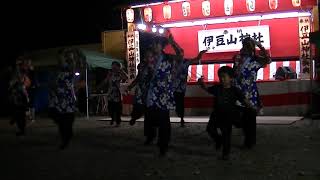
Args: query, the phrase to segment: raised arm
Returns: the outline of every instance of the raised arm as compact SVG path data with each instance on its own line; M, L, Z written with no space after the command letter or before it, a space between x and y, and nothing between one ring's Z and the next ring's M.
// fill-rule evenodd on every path
M196 55L198 56L190 60L191 61L190 64L202 64L200 63L202 58L202 57L207 51L208 50L204 50L200 52L198 53L200 54Z
M271 59L268 53L265 48L264 48L260 42L254 41L257 46L258 46L260 50L260 54L257 56L257 60L262 66L263 67L267 66L266 65L271 63Z
M176 60L180 61L183 60L183 56L184 54L183 50L174 39L173 36L169 30L168 29L169 36L168 41L169 43L173 48L176 54L175 59Z

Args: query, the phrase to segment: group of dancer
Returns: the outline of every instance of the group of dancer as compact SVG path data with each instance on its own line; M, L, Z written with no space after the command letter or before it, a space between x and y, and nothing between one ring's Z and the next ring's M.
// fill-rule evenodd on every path
M187 85L188 67L192 64L200 64L202 56L206 51L201 51L198 56L192 59L185 59L183 50L174 40L173 36L169 33L168 38L160 37L154 38L151 46L145 51L144 60L138 65L138 74L136 78L128 87L129 92L135 86L135 93L130 125L134 125L136 120L141 118L144 113L144 134L146 138L145 143L147 145L151 144L154 140L158 131L158 139L157 144L160 150L160 155L165 155L168 150L168 146L171 137L170 110L176 109L177 116L181 118L181 126L184 127L184 99ZM251 149L256 143L256 118L257 114L262 107L256 83L257 71L272 61L267 52L260 43L248 37L243 40L243 46L239 54L234 57L234 68L226 66L222 67L218 70L219 84L209 87L206 86L201 77L198 81L199 86L214 96L214 107L206 130L216 143L216 149L222 148L222 159L229 159L232 125L243 128L245 137L244 146ZM164 48L167 44L171 45L175 51L175 55L171 55L164 52ZM256 54L256 45L260 49L259 54Z
M202 56L207 51L201 51L198 56L192 59L188 59L184 58L184 51L175 41L169 30L166 36L159 36L155 37L151 40L148 48L144 51L142 60L138 66L138 73L136 79L131 82L127 89L128 92L135 88L134 94L133 109L131 116L130 125L134 125L136 120L144 116L144 127L145 145L151 145L158 135L157 142L161 156L166 155L171 137L170 111L175 109L177 116L181 118L181 126L185 127L184 116L184 100L187 84L188 69L189 65L200 63ZM248 37L242 41L243 46L239 54L234 57L234 64L233 68L226 66L222 67L218 70L219 84L207 87L202 78L198 79L198 83L201 88L213 95L214 101L214 106L206 129L209 135L215 140L217 150L222 147L222 159L228 159L230 152L230 145L232 129L232 125L243 128L244 134L244 146L251 149L256 143L256 116L262 106L259 96L256 80L258 70L272 61L267 52L260 43ZM76 95L74 87L75 75L75 70L74 53L66 51L62 53L60 64L60 69L56 77L55 83L50 89L50 99L49 103L50 111L50 115L57 124L62 141L60 146L61 150L67 147L73 135L72 129L76 110ZM106 85L108 97L108 110L111 117L111 124L116 123L116 126L120 126L121 122L122 104L121 99L120 83L127 80L128 76L121 68L121 64L113 61L111 70L103 82ZM26 97L25 86L20 78L15 85L13 89L21 91L18 97ZM165 53L164 49L167 45L171 45L175 52L174 55ZM260 49L259 54L256 54L256 45ZM27 99L20 99L16 101L30 101ZM17 121L22 117L16 117ZM21 113L25 110L21 108ZM24 133L23 128L20 133Z

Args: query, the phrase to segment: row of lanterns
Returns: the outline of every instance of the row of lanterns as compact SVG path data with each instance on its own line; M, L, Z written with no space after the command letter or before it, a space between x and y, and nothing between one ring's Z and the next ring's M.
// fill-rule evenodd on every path
M224 0L224 8L225 14L229 16L233 14L233 0ZM186 1L182 3L182 10L183 16L187 17L191 15L191 7L190 2ZM210 1L208 0L204 0L202 3L202 14L205 16L210 16ZM163 15L164 19L171 19L172 10L170 5L166 3L163 7ZM145 9L144 7L144 18L146 22L151 22L152 20L152 10L150 7L146 7ZM126 10L126 14L127 20L131 24L134 20L134 10L130 8ZM248 11L251 12L255 11L255 0L246 0L246 6ZM269 0L269 8L272 9L277 9L278 7L278 0ZM292 6L297 7L301 6L301 0L292 0Z

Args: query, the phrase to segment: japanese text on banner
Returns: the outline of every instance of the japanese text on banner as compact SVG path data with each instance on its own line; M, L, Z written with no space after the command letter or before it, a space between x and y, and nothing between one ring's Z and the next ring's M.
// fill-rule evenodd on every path
M299 32L300 50L301 72L302 77L300 78L309 79L312 73L312 67L311 63L312 58L311 53L311 46L309 40L309 34L311 31L310 22L310 18L308 17L300 17L299 20Z
M137 72L137 66L140 62L140 58L139 41L139 32L135 31L131 32L127 32L127 55L128 71L129 79L131 80L135 79Z
M224 52L239 51L242 47L242 40L246 38L246 37L250 37L257 41L261 42L266 49L270 49L270 43L269 26L253 26L249 27L229 28L219 29L207 30L203 30L198 32L198 39L199 51L206 50L210 53L219 52Z

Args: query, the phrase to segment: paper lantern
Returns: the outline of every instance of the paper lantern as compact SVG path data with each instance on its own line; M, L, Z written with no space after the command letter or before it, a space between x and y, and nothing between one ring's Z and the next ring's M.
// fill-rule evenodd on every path
M228 15L228 16L233 14L233 0L224 0L224 10L226 15Z
M152 9L149 7L148 7L144 9L144 18L146 22L151 22L152 20Z
M205 16L209 16L210 14L210 1L208 0L206 0L202 2L202 14Z
M278 0L269 0L269 5L270 9L277 9L278 5Z
M185 1L185 2L182 3L182 8L183 16L190 16L191 12L191 10L190 3Z
M163 7L163 13L164 19L171 19L171 6L167 4Z
M127 9L126 12L126 14L127 22L132 23L134 20L134 10L130 8L131 9Z
M248 11L251 12L255 11L255 0L246 0L246 6Z
M294 7L298 7L301 6L301 0L292 0L292 4Z

